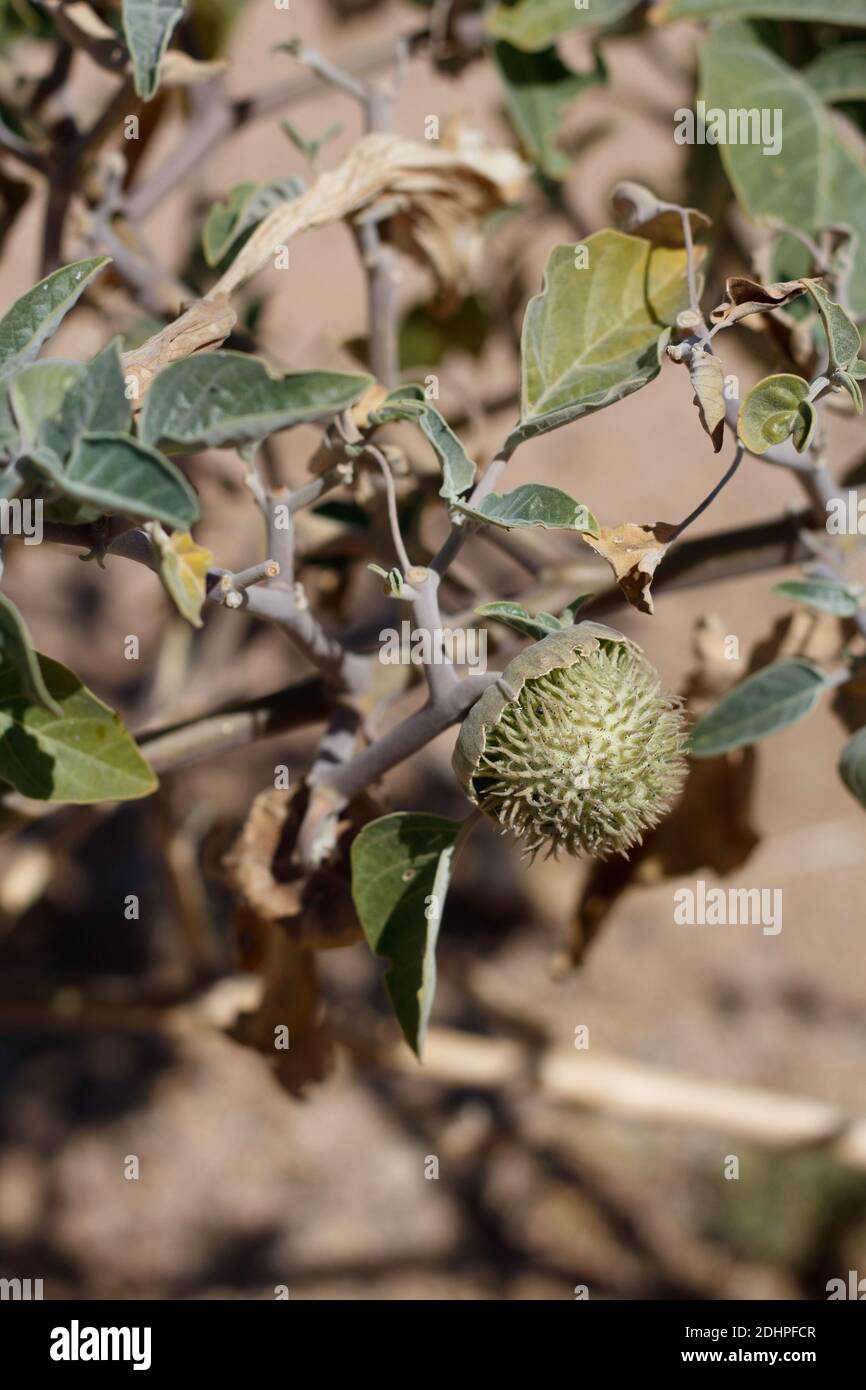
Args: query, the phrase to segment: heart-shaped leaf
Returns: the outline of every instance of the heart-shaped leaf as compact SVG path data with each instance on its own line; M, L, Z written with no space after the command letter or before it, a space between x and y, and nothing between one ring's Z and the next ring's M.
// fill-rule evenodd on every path
M758 455L792 437L797 450L802 451L808 444L815 426L815 412L808 398L810 389L809 383L799 376L785 373L770 376L757 383L747 395L741 406L738 423L738 435L749 451Z
M435 950L449 879L451 858L461 824L436 816L417 813L396 813L369 823L356 837L351 845L352 895L370 949L392 961L385 982L397 1020L410 1047L421 1057L436 986Z
M502 496L494 492L487 494L476 508L457 500L454 505L459 511L472 518L505 529L540 526L551 529L570 529L596 535L599 529L597 520L589 510L559 489L539 484L525 484Z
M694 758L706 758L749 744L796 723L811 712L828 683L821 671L804 659L789 659L767 666L749 677L724 697L715 708L696 725L692 735L690 751Z
M521 420L506 442L504 452L509 455L522 441L612 404L644 386L658 374L662 354L677 314L688 305L687 256L682 249L651 246L647 240L607 229L589 237L581 247L563 246L554 248L547 261L543 290L529 302L524 320L521 356Z
M82 804L133 799L150 794L159 784L118 715L89 691L69 669L43 656L38 657L41 675L50 698L60 708L59 716L34 702L28 688L29 684L18 667L7 663L0 666L0 777L27 796L41 800Z
M756 143L729 138L718 143L722 162L741 207L752 219L784 223L816 237L828 225L850 225L858 234L849 286L850 305L856 314L866 312L866 166L859 151L838 127L806 78L759 41L749 24L732 20L712 30L702 52L702 96L707 108L735 114L755 110L768 119L767 138ZM807 0L812 19L865 23L863 0L846 0L829 8L822 0ZM791 237L781 242L776 265L786 279L808 272L801 269L809 254ZM711 2L700 13L747 13L747 4ZM779 0L779 13L791 19L804 0ZM665 13L680 15L682 0L673 0ZM760 14L767 17L774 0L763 0Z
M168 365L160 371L147 392L139 421L139 436L146 445L174 450L235 446L263 439L273 432L301 424L327 420L350 406L370 384L370 377L322 371L300 371L274 377L263 360L246 354L224 350L200 353Z

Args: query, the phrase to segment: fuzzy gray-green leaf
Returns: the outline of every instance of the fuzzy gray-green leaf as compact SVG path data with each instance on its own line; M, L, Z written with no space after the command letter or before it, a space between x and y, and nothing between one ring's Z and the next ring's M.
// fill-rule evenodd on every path
M505 529L540 526L551 529L571 529L595 535L599 534L598 522L586 506L577 502L559 489L540 484L523 484L507 494L488 493L476 508L459 501L454 504L459 511L472 518Z
M99 506L105 513L120 513L148 520L155 519L173 527L188 529L199 517L199 506L195 492L177 467L156 451L125 435L113 433L92 433L79 436L68 462L61 468L48 452L36 456L34 462L66 496Z
M820 670L805 660L791 659L775 663L756 672L722 698L718 705L695 726L689 752L696 758L710 757L752 743L799 721L811 712L828 683Z
M394 1011L407 1042L421 1056L436 985L435 950L448 883L450 863L460 824L440 817L417 813L395 813L364 826L351 845L352 895L367 941L374 953L392 961L385 981Z
M200 353L164 367L156 376L146 395L139 422L139 436L146 444L171 450L234 446L260 440L274 432L299 424L327 420L350 406L370 384L370 377L323 371L300 371L274 377L261 358L226 350Z
M7 379L25 365L34 360L46 339L52 334L95 277L110 260L108 256L99 256L63 266L41 281L13 304L0 321L0 381Z
M417 424L437 455L442 466L443 480L439 495L453 500L473 485L476 468L458 437L451 429L443 417L425 398L419 388L396 388L378 410L372 413L370 419L372 424L383 424L389 421L408 420Z
M158 86L160 64L172 34L184 11L184 0L123 0L122 9L124 34L132 59L136 93L146 101L152 98Z
M841 617L854 617L862 606L866 591L863 586L846 584L840 581L818 578L811 578L803 580L786 581L774 586L773 592L795 600L815 609Z
M556 246L548 258L542 291L529 302L524 320L521 353L521 419L504 445L506 456L523 441L616 402L650 382L660 371L661 356L677 314L688 305L687 256L681 248L653 247L647 240L608 229L590 236L581 247Z
M712 31L702 53L702 95L709 109L766 111L776 127L775 111L781 112L776 132L782 138L780 151L764 155L762 143L728 141L719 145L722 162L741 207L755 220L783 222L813 236L827 225L848 224L859 234L849 289L850 303L856 313L866 312L866 164L849 138L841 133L809 81L756 39L753 30L744 22L729 22ZM863 0L845 0L830 13L823 0L818 0L814 8L824 12L820 17L841 20L844 8L856 9L860 23L866 22ZM785 244L797 252L797 243L786 237Z

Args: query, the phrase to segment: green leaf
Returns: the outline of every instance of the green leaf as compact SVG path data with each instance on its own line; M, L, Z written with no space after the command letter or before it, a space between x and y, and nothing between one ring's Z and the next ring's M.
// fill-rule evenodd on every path
M174 29L183 14L185 0L123 0L122 9L124 34L132 59L136 93L145 101L153 98L158 85L160 64Z
M582 247L589 260L584 268L576 268L574 246L555 247L548 258L542 291L530 301L525 316L522 339L521 422L507 439L504 451L508 456L522 441L610 405L646 385L660 370L661 356L677 314L688 305L685 251L651 246L647 240L606 229L589 237Z
M577 620L577 616L586 603L595 597L595 593L587 593L579 596L563 609L560 615L560 626L570 626L575 624Z
M98 256L62 267L44 279L14 303L0 321L0 380L5 380L36 357L43 343L56 329L68 311L72 308L95 277L110 260L108 256Z
M8 460L15 452L19 443L18 431L12 411L8 387L8 383L0 383L0 460Z
M862 391L857 380L853 374L847 371L839 370L834 374L834 381L845 389L853 402L856 413L862 415L864 406Z
M205 258L208 266L216 266L240 237L255 226L276 207L299 197L305 190L304 181L294 175L265 185L246 182L235 186L229 193L225 201L215 203L209 212L203 231L202 241Z
M38 657L41 675L51 699L61 708L58 717L32 701L20 669L9 663L0 667L0 777L27 796L46 801L82 804L133 799L150 794L159 783L117 714L90 692L69 669L43 656Z
M531 615L519 603L508 601L496 601L481 606L475 610L476 615L492 618L520 633L538 639L543 638L565 625L554 615L541 611L536 616Z
M853 734L843 747L838 764L839 773L846 787L866 807L866 728L862 728Z
M589 29L613 25L637 6L639 0L589 0L583 7L578 7L573 0L517 0L517 3L499 3L487 20L487 28L493 35L527 51L537 51L548 48L560 36L574 28Z
M652 21L671 21L686 18L712 18L742 16L781 20L814 21L830 24L865 26L866 22L862 0L834 0L832 4L825 0L660 0L651 11Z
M315 169L317 159L320 152L324 148L342 132L343 127L338 123L333 124L328 127L318 136L306 138L290 120L284 118L280 124L283 131L297 150L302 154Z
M793 436L794 443L800 451L809 443L815 422L815 413L808 399L810 387L808 382L795 374L775 374L765 378L749 391L741 406L738 423L738 433L741 440L752 453L759 455Z
M805 580L786 581L773 587L773 592L793 599L816 609L841 617L851 617L856 615L862 605L866 590L863 586L846 584L839 581L817 578L810 578Z
M370 377L322 371L300 371L274 377L263 360L247 354L224 350L200 353L171 364L159 371L147 393L139 420L139 435L144 443L173 450L233 446L259 440L276 431L300 424L328 420L352 404L371 383Z
M856 314L866 311L866 164L839 129L809 82L758 41L747 24L735 22L722 25L710 35L703 54L701 94L708 108L781 110L782 149L777 155L764 156L762 145L727 143L719 146L723 164L741 207L754 219L786 223L814 236L826 225L849 224L859 233L849 290L851 305ZM841 20L840 7L833 6L820 17ZM863 23L863 0L857 0L859 19ZM780 278L796 278L800 270ZM784 247L793 245L791 238L785 238Z
M4 594L0 592L0 661L5 667L10 665L16 669L24 696L32 703L40 705L50 713L59 716L62 711L45 684L37 655L33 648L28 630L16 605Z
M66 390L60 408L41 428L41 445L52 452L61 463L67 459L77 439L85 433L126 433L132 425L132 407L125 393L125 378L120 355L120 339L115 339L88 363L79 366L73 382Z
M66 393L84 370L83 364L53 359L33 363L19 371L9 384L9 397L20 435L21 452L31 451L40 443L46 425L57 417Z
M477 468L468 455L462 443L438 411L426 400L420 387L401 387L393 391L379 409L369 415L371 424L383 424L389 421L406 420L416 423L433 448L442 466L443 480L439 495L453 500L472 486Z
M566 177L571 162L557 146L556 140L565 108L585 89L607 81L607 71L597 48L594 67L589 73L576 73L564 65L554 47L535 53L525 52L504 41L493 44L494 57L503 81L509 116L528 155L550 178L559 179Z
M539 484L525 484L504 495L491 492L484 497L479 506L474 508L460 501L454 502L457 509L474 519L506 529L539 526L550 529L569 529L599 535L598 521L589 510L559 489Z
M862 359L858 358L850 364L850 375L856 380L861 380L866 379L866 362Z
M352 896L371 951L392 961L385 982L396 1017L407 1041L419 1058L422 1052L436 985L435 949L447 889L452 855L460 824L440 817L417 813L395 813L366 825L351 844Z
M711 757L758 740L798 722L812 711L827 683L821 671L805 660L791 659L775 663L753 674L723 698L711 712L697 723L692 735L690 751L694 758Z
M831 300L823 284L813 279L802 279L802 283L818 309L828 341L830 371L848 370L852 361L857 358L861 344L861 337L858 328L841 306Z
M81 502L96 503L105 512L161 521L169 526L186 529L199 518L199 506L195 492L177 467L156 451L125 435L110 433L94 433L79 436L67 465L61 468L47 451L34 456L33 461L64 494Z
M866 42L843 45L825 50L804 70L803 75L825 102L831 103L866 100Z
M399 357L401 370L408 372L424 367L439 366L449 351L458 348L476 360L480 359L490 330L489 312L476 296L469 295L453 311L444 314L423 303L416 304L409 310L400 327Z

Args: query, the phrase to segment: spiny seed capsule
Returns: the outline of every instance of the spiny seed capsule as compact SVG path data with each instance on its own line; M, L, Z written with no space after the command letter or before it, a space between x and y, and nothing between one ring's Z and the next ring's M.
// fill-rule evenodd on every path
M626 855L661 818L681 788L685 774L686 723L680 701L662 691L657 674L640 649L622 634L597 623L585 622L553 634L518 655L470 711L460 731L453 759L454 770L471 799L490 817L525 840L528 854L586 854L604 858L616 853Z

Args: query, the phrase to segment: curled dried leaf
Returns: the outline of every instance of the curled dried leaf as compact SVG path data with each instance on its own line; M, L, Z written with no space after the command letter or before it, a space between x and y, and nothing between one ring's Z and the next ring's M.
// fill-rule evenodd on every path
M642 184L632 181L622 181L614 188L612 203L618 226L626 233L638 234L656 245L676 248L685 246L685 238L682 214L687 214L693 236L711 225L711 219L699 210L664 201Z
M726 412L724 394L725 379L724 368L717 357L698 346L692 350L689 362L689 373L702 425L712 441L714 452L718 453L722 446Z
M627 599L637 610L651 615L654 610L650 586L656 570L664 556L675 533L675 526L661 521L647 526L628 522L614 527L601 526L598 538L586 533L582 539L611 565L618 585Z
M135 411L140 408L145 393L156 373L164 366L203 350L218 347L230 334L236 322L236 316L226 294L210 294L207 299L193 302L170 324L149 338L141 346L121 355L125 376L133 379L135 389L130 393Z
M804 285L798 280L779 282L764 285L747 277L737 276L726 279L726 301L711 311L710 318L714 324L723 323L728 326L751 314L766 312L786 305L804 293Z
M362 936L350 890L349 845L359 829L382 812L370 797L359 798L342 816L336 829L336 856L325 866L307 870L298 861L297 840L309 808L310 789L302 785L290 791L267 790L256 797L243 828L224 861L229 882L241 899L241 907L262 923L278 923L295 944L320 950L350 944Z
M476 133L455 124L437 145L406 140L394 135L370 134L360 140L340 166L323 174L305 194L266 217L208 296L231 292L269 261L275 245L285 244L300 232L363 213L368 217L394 220L393 232L400 244L430 266L443 286L458 287L464 283L478 245L480 219L520 197L530 170L513 151L487 147Z

